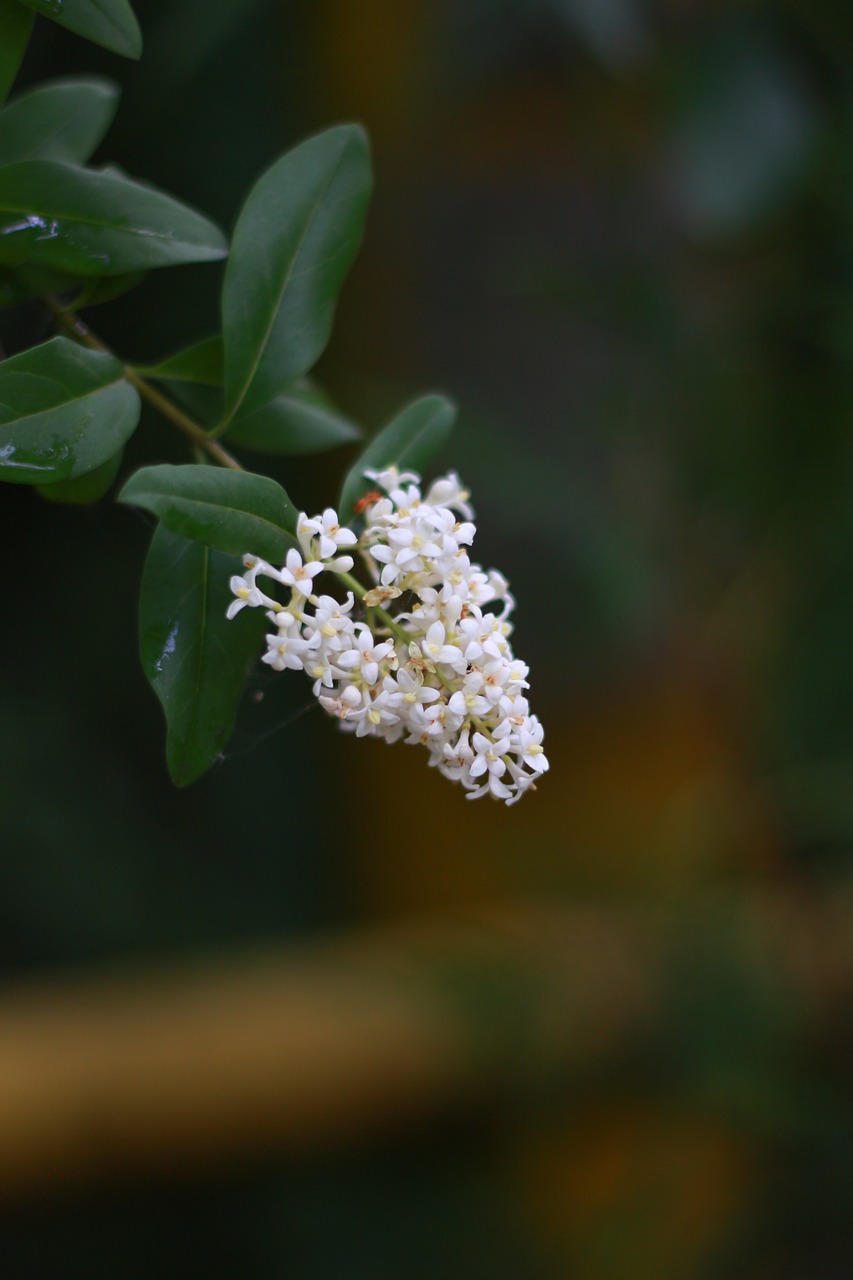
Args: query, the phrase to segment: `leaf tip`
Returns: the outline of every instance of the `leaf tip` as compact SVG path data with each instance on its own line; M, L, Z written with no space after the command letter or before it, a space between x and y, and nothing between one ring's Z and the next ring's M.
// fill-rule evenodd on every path
M135 16L131 12L132 24L129 24L126 32L126 56L132 59L138 61L141 57L143 50L143 38L141 30Z

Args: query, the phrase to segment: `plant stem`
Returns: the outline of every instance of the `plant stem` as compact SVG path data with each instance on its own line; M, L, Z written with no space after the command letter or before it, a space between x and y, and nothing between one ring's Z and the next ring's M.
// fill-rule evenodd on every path
M379 606L371 606L371 610L385 625L389 630L399 638L407 640L411 639L410 635L401 625L396 622L392 616ZM349 573L336 570L336 574L349 589L353 592L362 603L365 594L370 588L366 587Z
M361 602L365 593L368 589L349 573L338 570L335 570L336 576L356 595L357 599Z
M240 462L215 440L210 438L205 429L147 381L141 377L125 362L121 360L124 376L136 389L142 397L190 439L195 446L203 450L220 465L235 470L243 470ZM111 355L115 354L92 332L75 312L64 310L52 297L45 297L44 302L59 327L63 328L71 337L82 345Z

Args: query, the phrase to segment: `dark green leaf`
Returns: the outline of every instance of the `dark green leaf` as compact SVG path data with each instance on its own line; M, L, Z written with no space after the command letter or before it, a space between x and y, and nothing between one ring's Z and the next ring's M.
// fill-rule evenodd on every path
M309 370L325 347L330 334L338 292L360 244L371 183L368 141L361 127L350 125L337 127L309 139L280 159L254 186L238 219L223 288L223 328L225 347L225 401L228 418L260 409Z
M146 272L136 272L123 275L98 278L94 277L81 277L43 267L37 264L26 264L18 268L0 269L0 308L19 305L25 302L43 298L47 295L58 295L67 300L77 309L111 301L139 285L145 277Z
M82 275L108 276L188 262L218 259L227 254L227 243L219 230L206 218L166 194L118 174L81 169L58 161L22 161L0 168L0 262L16 266L28 261Z
M119 495L119 501L143 507L157 515L174 533L205 543L223 552L240 555L251 552L273 562L283 562L288 549L293 546L297 513L284 490L270 478L243 471L233 471L202 465L163 465L142 468L130 478Z
M0 362L0 479L10 482L42 484L73 479L95 469L112 457L133 433L139 418L140 406L138 394L124 378L121 364L111 355L89 350L61 337Z
M229 426L227 433L229 441L262 452L298 455L321 452L356 440L362 435L357 425L343 415L321 389L307 379L303 379L293 387L274 398L271 402L246 417L241 416Z
M79 308L103 304L112 301L137 287L145 279L147 272L137 271L119 275L114 275L97 279L89 277L85 282L77 282L82 286L79 296L75 300L75 306Z
M411 468L419 472L427 460L445 443L452 429L457 412L454 403L442 396L433 394L422 397L407 406L373 438L346 476L339 501L340 519L349 519L359 497L373 486L364 476L365 468L380 470L393 465L401 469Z
M262 645L265 621L261 610L248 610L232 621L226 620L226 608L233 599L229 587L230 576L242 572L242 562L172 533L161 525L157 529L145 564L140 597L140 649L143 668L165 712L167 724L167 762L172 779L181 787L191 783L212 764L230 737L243 686Z
M256 451L294 456L321 452L358 439L361 433L359 428L339 411L327 394L308 378L301 381L252 414L238 419L228 427L228 440ZM163 377L172 364L167 362L148 370L139 370L147 376L162 376L171 393L195 419L211 427L221 421L223 400L221 387L214 385L213 364L206 368L202 352L197 364L192 363L189 350L174 359L177 377ZM192 381L191 377L196 371L205 381ZM216 352L212 339L210 353ZM181 360L184 354L188 357L186 364Z
M33 23L33 14L17 0L0 0L0 104L4 101L15 79L28 44Z
M128 0L21 0L31 9L89 40L118 54L136 59L140 56L142 49L142 37L137 21Z
M18 268L0 269L0 308L20 305L28 301L43 297L47 294L65 294L79 289L81 285L80 279L68 273L53 270L36 265L27 264Z
M105 79L78 79L46 82L18 97L0 112L0 166L20 160L52 160L85 163L98 145L112 122L118 100L118 87Z
M196 382L165 379L163 384L175 400L184 407L191 417L206 427L211 428L221 420L223 399L221 387L212 386Z
M178 352L155 365L139 366L136 371L144 376L156 378L168 381L200 383L211 386L221 386L223 379L223 348L221 336L217 335L198 342Z
M41 496L50 502L73 505L90 505L96 502L106 494L112 485L118 473L123 455L122 448L112 458L78 478L44 485L38 485L37 490Z

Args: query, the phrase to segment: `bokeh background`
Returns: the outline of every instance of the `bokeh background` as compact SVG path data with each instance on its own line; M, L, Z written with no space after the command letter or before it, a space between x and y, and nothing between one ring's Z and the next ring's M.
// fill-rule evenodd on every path
M853 829L853 507L853 10L845 0L313 0L138 0L146 53L131 66L40 20L19 82L92 70L123 84L120 114L99 155L199 206L230 230L248 185L288 145L336 120L360 119L373 138L377 183L364 249L342 295L334 337L318 371L341 404L370 431L419 390L449 391L462 407L455 439L435 465L458 469L474 492L478 558L508 574L518 601L515 650L531 664L532 704L545 724L551 774L517 807L468 802L415 753L338 736L294 675L256 674L225 760L186 792L167 780L160 712L136 661L135 597L151 524L126 508L60 509L19 488L3 492L5 587L2 663L0 941L5 979L20 1009L32 992L215 961L221 972L261 952L299 980L301 948L321 943L343 991L353 971L343 940L393 936L392 954L417 954L412 1011L428 986L473 1030L466 1087L445 1080L397 1115L376 1095L363 1115L291 1142L270 1118L247 1143L175 1133L143 1169L118 1141L93 1169L4 1178L0 1241L6 1277L237 1277L645 1280L840 1280L853 1274L853 901L849 859ZM140 289L89 316L100 334L128 358L155 359L214 328L219 267L153 273ZM309 511L328 503L351 456L341 451L310 460L257 460ZM152 418L126 459L179 459L181 446ZM0 321L8 352L38 340L46 322L37 307ZM479 969L442 942L445 922L489 943ZM234 1036L228 1005L218 1026L224 1044ZM644 987L640 1019L628 973Z

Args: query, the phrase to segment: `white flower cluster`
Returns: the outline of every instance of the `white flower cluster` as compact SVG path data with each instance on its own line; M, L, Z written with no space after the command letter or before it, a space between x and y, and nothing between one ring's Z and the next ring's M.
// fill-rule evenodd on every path
M263 607L276 630L267 636L268 651L262 659L276 670L304 670L313 681L314 694L345 731L426 746L432 765L467 789L469 799L489 794L512 805L549 766L542 745L543 731L526 698L528 667L514 657L509 641L513 600L503 575L472 563L467 552L476 534L467 495L453 472L433 483L422 496L418 474L391 469L364 472L378 487L356 505L364 514L364 531L360 536L341 524L332 508L313 518L301 513L296 530L300 549L288 551L284 567L277 568L251 554L245 557L246 574L230 579L235 598L226 615L232 619L244 606ZM315 578L328 570L349 590L345 600L315 593ZM258 577L271 579L290 589L290 599L284 605L259 589ZM359 554L371 583L367 588L352 577L352 551ZM393 616L387 609L395 600L403 608Z

